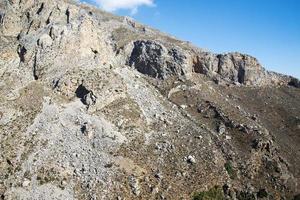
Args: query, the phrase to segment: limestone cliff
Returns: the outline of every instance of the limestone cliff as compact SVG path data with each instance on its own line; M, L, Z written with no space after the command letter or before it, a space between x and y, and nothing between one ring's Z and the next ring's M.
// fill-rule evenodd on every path
M1 199L192 199L195 195L199 197L215 189L225 199L296 199L300 191L300 145L300 96L298 79L265 70L254 57L238 53L216 54L208 52L141 24L127 17L118 17L88 5L66 0L1 0L0 6L0 186Z

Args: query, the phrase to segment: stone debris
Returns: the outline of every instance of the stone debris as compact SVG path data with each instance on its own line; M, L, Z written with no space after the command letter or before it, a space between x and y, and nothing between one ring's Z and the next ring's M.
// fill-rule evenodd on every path
M24 187L28 187L30 184L30 180L27 179L23 181L22 186Z
M300 126L299 113L299 79L265 70L255 57L239 53L214 54L139 23L129 17L121 17L105 12L87 4L71 0L5 0L0 2L0 181L0 199L175 199L192 199L194 194L209 191L220 191L228 199L254 199L258 197L267 198L292 199L299 190L299 139L296 133Z
M218 133L221 135L225 133L226 132L226 128L225 124L221 123L220 123L218 127Z
M159 170L155 173L155 177L160 180L163 179L163 176L161 171Z
M140 193L140 189L139 182L137 178L133 176L129 176L128 180L129 182L130 188L131 186L132 192L133 194L138 196Z
M96 104L97 97L94 95L92 91L91 91L83 97L83 103L89 107Z
M191 155L190 154L187 158L187 162L191 164L195 164L196 163L196 159Z
M189 106L185 105L181 105L179 106L183 109L185 109Z

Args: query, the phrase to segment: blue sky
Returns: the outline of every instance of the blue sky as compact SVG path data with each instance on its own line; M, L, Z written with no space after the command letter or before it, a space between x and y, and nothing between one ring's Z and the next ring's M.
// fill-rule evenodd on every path
M199 47L218 53L222 53L236 51L249 54L259 59L260 63L267 69L294 76L300 78L300 0L89 0L86 2L93 3L96 1L100 7L119 15L130 15L138 21L168 33L180 39L189 41Z

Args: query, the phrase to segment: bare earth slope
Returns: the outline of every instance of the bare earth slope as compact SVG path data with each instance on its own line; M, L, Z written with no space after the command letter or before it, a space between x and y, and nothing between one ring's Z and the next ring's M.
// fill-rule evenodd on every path
M87 5L65 0L1 0L0 6L0 199L196 199L214 192L218 194L220 199L298 199L300 191L300 82L295 78L266 71L254 57L238 53L212 54L138 23L129 18L117 17Z

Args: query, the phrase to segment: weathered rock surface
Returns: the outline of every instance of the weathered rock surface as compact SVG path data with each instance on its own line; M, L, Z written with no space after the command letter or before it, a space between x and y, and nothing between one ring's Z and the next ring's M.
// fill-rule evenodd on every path
M300 139L299 135L300 119L300 96L298 79L265 70L254 57L238 53L218 54L207 52L139 23L128 17L118 17L90 6L69 0L1 0L0 5L0 194L1 199L191 199L198 192L217 190L228 199L258 198L275 199L291 199L300 194Z
M281 75L266 71L254 57L247 55L238 53L220 54L202 53L195 58L194 59L194 72L204 74L212 78L225 80L227 82L232 83L236 83L251 86L278 85L279 84L287 84L291 77L286 77Z
M134 45L132 52L130 56L128 64L136 68L140 72L155 78L161 78L163 79L172 76L184 75L183 67L186 57L180 50L173 48L169 50L165 47L157 42L147 40L149 41L135 41L133 45Z

